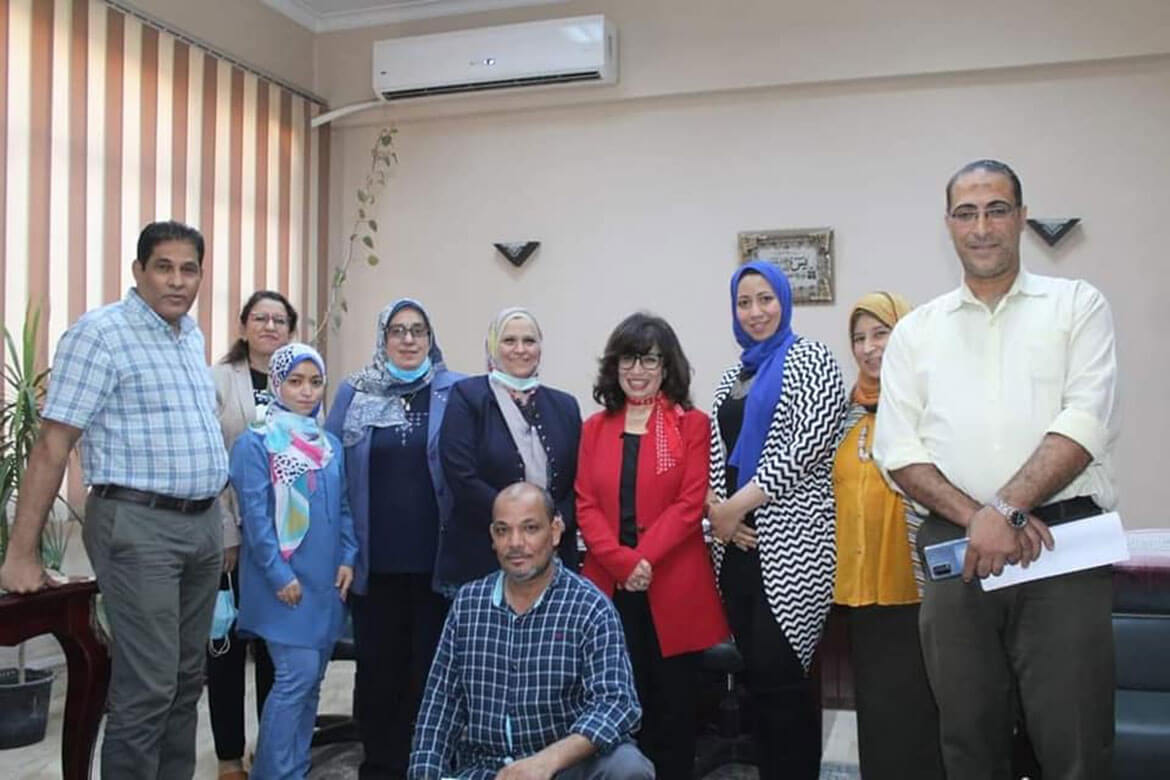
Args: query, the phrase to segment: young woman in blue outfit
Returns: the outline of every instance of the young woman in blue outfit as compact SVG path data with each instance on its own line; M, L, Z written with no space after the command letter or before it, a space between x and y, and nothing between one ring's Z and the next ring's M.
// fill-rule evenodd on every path
M316 419L325 390L325 367L322 357L308 345L291 343L275 351L270 360L270 377L274 398L263 419L238 438L231 454L230 477L237 496L244 537L240 559L241 596L238 622L240 633L264 638L275 667L275 682L262 710L257 756L251 775L259 780L288 780L307 777L310 763L310 747L321 681L345 617L345 603L358 549L345 489L345 475L340 442L321 428Z
M354 584L353 615L357 662L357 714L365 755L358 775L362 780L405 777L414 720L447 609L447 601L431 589L439 532L451 513L451 499L439 462L439 433L451 386L463 376L447 370L430 319L421 303L404 297L388 305L378 316L371 363L346 379L338 388L325 427L341 439L359 549Z

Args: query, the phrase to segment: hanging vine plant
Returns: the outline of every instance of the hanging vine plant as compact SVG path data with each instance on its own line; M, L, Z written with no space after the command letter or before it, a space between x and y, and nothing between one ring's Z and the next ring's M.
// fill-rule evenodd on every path
M366 263L373 268L381 262L376 250L375 236L379 226L373 216L375 203L387 184L392 166L398 162L392 139L398 130L390 126L379 129L370 152L370 163L363 185L356 190L357 210L344 257L341 262L334 270L330 281L328 302L320 321L309 320L314 329L310 343L317 347L329 328L335 332L339 330L343 316L348 310L348 304L343 292L354 259L364 255Z

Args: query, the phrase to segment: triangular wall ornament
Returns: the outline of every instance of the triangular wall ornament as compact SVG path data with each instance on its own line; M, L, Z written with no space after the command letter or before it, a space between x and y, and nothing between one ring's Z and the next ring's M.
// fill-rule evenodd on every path
M540 241L528 241L530 242L502 243L494 243L495 248L509 260L514 266L520 267L540 245Z
M1054 246L1080 222L1080 218L1056 218L1034 219L1029 218L1026 223L1050 246Z

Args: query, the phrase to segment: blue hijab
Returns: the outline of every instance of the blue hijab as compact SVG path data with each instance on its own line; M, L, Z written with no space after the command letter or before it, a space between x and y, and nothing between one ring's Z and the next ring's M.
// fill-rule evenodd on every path
M779 268L768 262L756 260L742 265L732 276L730 286L733 331L737 342L742 347L741 360L745 374L756 376L745 401L743 424L735 446L729 456L728 463L738 468L737 488L742 487L755 475L768 431L783 388L784 369L787 352L797 338L791 329L792 295L789 281ZM764 341L756 341L741 327L737 315L737 289L742 278L750 270L760 274L772 288L781 306L781 316L778 330Z

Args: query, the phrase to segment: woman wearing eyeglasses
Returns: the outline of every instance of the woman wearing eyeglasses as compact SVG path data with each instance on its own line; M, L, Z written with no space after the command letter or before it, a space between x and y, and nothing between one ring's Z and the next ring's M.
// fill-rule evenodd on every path
M453 389L441 436L441 461L455 502L451 522L443 528L435 579L437 588L451 595L459 585L498 570L499 566L488 532L493 501L500 490L517 481L529 481L549 491L565 526L558 552L563 563L573 571L577 568L576 528L573 492L581 421L577 399L544 383L538 374L542 351L542 332L531 311L515 306L502 311L491 320L485 340L487 373L461 381Z
M269 361L274 352L288 343L297 326L297 311L280 292L261 290L253 293L242 307L239 318L240 335L220 362L211 368L217 396L217 409L226 449L230 453L236 441L252 423L264 420L266 411L273 398L269 385ZM245 666L248 644L252 644L255 661L255 681L258 718L273 683L273 665L262 639L242 640L232 629L227 638L226 649L209 651L207 673L209 713L221 779L241 780L246 776L243 767L246 737L244 724ZM239 511L234 491L228 486L221 497L224 545L224 580L221 589L230 587L238 606L239 586L237 567L241 540Z
M657 776L669 780L692 777L697 726L698 652L725 640L729 634L701 527L707 485L710 430L707 415L691 406L690 391L691 368L672 328L661 318L637 312L620 322L607 341L592 395L606 409L590 417L583 426L576 487L578 519L587 549L583 574L612 598L622 621L643 713L638 745L655 765Z
M447 370L429 316L420 302L403 297L384 308L377 320L371 363L342 382L326 421L326 429L340 439L344 449L349 502L352 511L359 550L353 586L352 608L357 661L357 715L364 748L360 778L405 777L413 723L446 611L446 601L431 589L439 529L450 517L450 497L438 459L438 437L451 388L463 375Z
M717 541L712 548L729 621L745 663L745 680L754 702L757 761L761 778L818 778L821 747L820 701L808 674L832 597L835 558L832 462L846 409L845 389L838 363L826 345L797 336L792 330L792 293L787 277L772 264L755 260L740 267L732 276L730 289L733 333L742 350L740 360L723 374L712 404L711 491L709 517Z
M860 766L863 777L934 780L944 776L941 760L937 709L927 681L918 632L918 615L923 573L915 551L915 539L920 520L886 482L871 456L880 386L880 371L885 346L894 325L912 309L900 295L876 291L861 298L852 308L849 320L851 345L859 371L845 423L845 435L837 450L833 466L838 551L834 601L843 608L848 626L857 714Z

